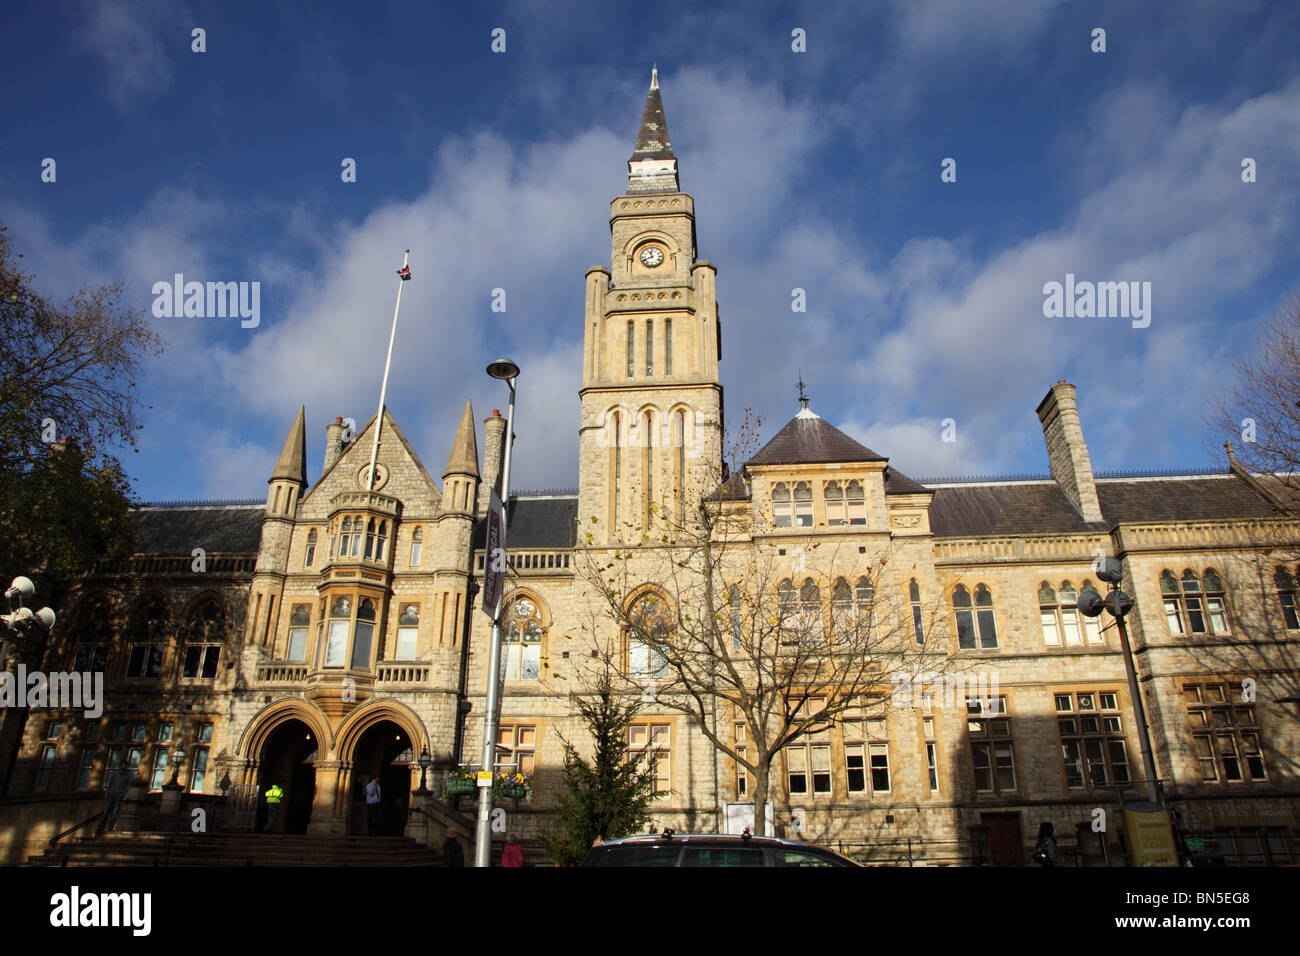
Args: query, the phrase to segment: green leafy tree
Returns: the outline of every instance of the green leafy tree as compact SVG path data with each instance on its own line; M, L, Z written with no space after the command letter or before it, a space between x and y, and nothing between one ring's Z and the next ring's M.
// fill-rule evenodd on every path
M544 836L547 855L558 865L575 865L583 859L596 837L612 839L640 831L650 819L649 807L654 791L654 772L647 759L649 751L628 751L628 729L640 709L639 698L615 691L611 663L606 659L604 670L596 680L591 695L572 694L573 705L594 742L592 757L587 761L570 741L565 740L564 788L559 795L556 814L560 829Z
M36 293L0 225L0 415L0 577L24 574L34 579L42 602L58 608L59 599L98 559L130 556L134 544L127 515L132 491L122 464L109 450L133 446L139 426L135 377L145 356L161 354L162 340L149 326L142 311L122 307L122 287L115 283L81 290L60 305ZM40 647L18 647L17 651L29 660L39 655Z

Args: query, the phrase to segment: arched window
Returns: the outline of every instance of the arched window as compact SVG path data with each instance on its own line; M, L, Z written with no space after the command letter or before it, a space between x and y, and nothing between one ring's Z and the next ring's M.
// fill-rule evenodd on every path
M985 648L996 648L998 644L991 592L984 584L978 584L975 591L973 608L970 594L962 584L955 587L953 593L953 605L959 640L959 649Z
M633 320L628 320L627 325L627 377L631 379L634 375L635 361L635 324Z
M773 524L775 528L786 528L792 526L792 515L793 515L790 489L783 483L777 483L772 490L773 516Z
M664 370L666 375L673 375L673 351L672 318L665 318L665 366Z
M377 616L375 602L369 598L362 598L357 605L357 621L354 634L352 665L353 669L370 669L371 653Z
M686 459L685 436L685 413L679 410L673 417L674 443L676 454L676 476L678 496L678 527L684 527L686 515ZM671 335L668 342L671 356ZM671 332L671 321L668 325L669 333ZM671 373L671 363L668 371Z
M310 622L310 606L306 604L298 604L293 606L290 620L288 646L286 652L286 661L298 662L306 660L306 647L308 630Z
M1081 646L1086 639L1089 643L1104 643L1098 619L1083 616L1077 609L1078 593L1069 581L1064 581L1057 592L1046 582L1041 582L1038 592L1041 625L1045 644L1052 646ZM1090 582L1084 581L1082 591L1094 591Z
M669 676L669 666L666 654L670 628L667 608L664 601L655 595L645 595L637 600L631 616L628 640L628 675L634 680L652 679L656 680L665 679Z
M782 581L778 588L778 610L782 643L790 643L797 642L799 621L797 600L798 596L791 580L787 578Z
M862 626L869 630L873 629L875 624L875 597L874 588L867 576L860 576L854 589L855 607L855 614L858 621Z
M1166 618L1171 634L1179 635L1190 634L1227 634L1229 629L1223 585L1216 572L1211 569L1205 572L1205 587L1192 569L1185 569L1181 579L1176 579L1168 569L1161 574L1160 585Z
M846 501L849 525L865 525L866 519L864 490L861 482L854 480L848 483L846 491Z
M417 650L419 621L419 608L417 604L406 604L401 607L398 621L397 640L394 659L400 661L409 661L415 659Z
M112 621L111 606L107 597L102 594L91 598L83 605L78 618L73 658L73 670L79 672L101 672L105 670L114 635Z
M913 578L909 582L909 600L911 604L915 643L919 646L925 646L925 632L921 609L921 599L917 579Z
M846 518L844 508L844 492L838 482L832 481L825 484L825 498L827 521L828 527L839 526L846 524Z
M832 619L838 639L843 640L851 637L855 629L855 618L853 600L853 591L844 577L840 577L835 580L832 589Z
M167 606L161 598L149 599L138 609L131 629L126 676L130 678L158 678L161 674L167 636L166 631L168 615Z
M1213 569L1206 569L1203 579L1206 607L1212 632L1219 635L1227 634L1229 630L1229 625L1227 617L1224 590L1221 580Z
M515 600L506 615L509 622L503 641L502 665L504 678L508 680L538 680L540 676L540 648L542 636L542 622L539 608L534 602L523 596Z
M1286 628L1290 630L1300 629L1300 614L1297 610L1297 590L1294 576L1286 568L1278 568L1274 575L1274 579L1277 590Z
M339 537L338 557L345 558L348 556L352 538L352 521L351 517L343 517Z
M185 653L182 676L186 678L211 679L216 678L222 643L224 639L225 615L222 605L214 598L206 598L191 611L185 634Z
M308 533L306 551L304 563L305 568L313 565L318 538L316 529L312 528Z
M729 595L730 617L731 647L732 652L740 652L743 648L743 626L740 590L738 586L732 585Z
M651 523L654 506L654 477L656 465L654 447L654 418L648 410L643 416L642 425L644 432L643 441L642 466L644 489L644 501L642 517L643 529L647 531Z
M367 523L364 551L364 558L371 559L375 554L376 524L376 519L371 517Z
M622 444L622 427L621 415L615 411L612 418L614 434L613 439L613 480L612 484L613 502L612 510L613 514L613 534L618 535L619 531L621 488ZM631 360L629 351L629 378L631 374ZM631 328L629 321L629 336Z
M423 534L422 527L418 527L413 530L410 558L410 566L415 567L419 566L421 559Z
M822 610L820 600L820 590L811 578L806 578L800 590L799 632L802 640L809 645L820 644L823 636Z
M324 662L324 667L344 667L346 663L346 649L353 607L351 597L339 596L330 605L329 627Z
M794 491L794 507L795 527L813 527L812 493L810 485L806 482L797 482Z

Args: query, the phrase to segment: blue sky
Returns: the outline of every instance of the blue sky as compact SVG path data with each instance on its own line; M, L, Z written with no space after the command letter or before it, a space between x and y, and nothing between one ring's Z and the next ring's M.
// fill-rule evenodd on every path
M260 325L241 329L238 319L152 318L170 346L140 377L145 429L127 464L142 499L260 496L298 405L307 406L309 480L319 476L326 421L374 414L402 249L412 248L388 406L436 479L467 397L480 420L507 397L480 369L503 351L522 365L515 486L527 488L575 485L584 270L609 260L608 201L620 194L654 62L684 189L696 198L699 255L716 263L724 339L722 373L731 424L752 406L770 437L797 410L795 380L801 369L815 410L914 476L1047 471L1035 406L1059 377L1074 382L1095 469L1186 467L1222 459L1204 425L1207 397L1231 382L1231 364L1300 282L1300 6L1283 2L1075 3L951 0L786 4L520 2L499 4L142 3L10 3L4 16L6 121L0 129L0 216L40 290L62 299L83 283L121 279L131 305L150 311L153 284L183 272L187 279L260 282ZM1151 282L1151 320L1044 317L1043 286L1070 273L1080 280ZM343 158L357 160L357 182L340 181ZM791 312L791 289L806 290L807 312ZM957 182L941 182L943 158L956 159ZM1242 158L1256 160L1257 182L1242 183ZM206 30L206 53L191 52L193 28ZM40 181L44 158L56 159L57 181ZM506 289L507 311L492 312L492 289ZM1096 27L1106 29L1106 53L1091 52ZM505 29L505 53L491 51L493 29ZM807 52L792 51L793 29L805 31ZM944 418L956 421L956 441L942 441Z

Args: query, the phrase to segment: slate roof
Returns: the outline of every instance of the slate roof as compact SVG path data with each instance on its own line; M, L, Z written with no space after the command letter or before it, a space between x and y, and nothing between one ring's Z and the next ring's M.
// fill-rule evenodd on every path
M563 549L572 548L575 542L575 530L574 520L577 515L577 495L572 496L524 497L511 496L509 505L510 511L507 547L512 550L523 548L546 548ZM483 548L486 531L486 519L480 519L476 525L473 538L473 548Z
M883 461L888 460L862 445L818 416L805 410L794 417L765 445L749 460L748 465L759 465Z
M245 505L150 506L132 510L129 514L136 536L136 551L141 554L178 555L189 556L194 548L201 547L208 552L256 554L260 544L260 533L265 504Z
M1036 481L960 485L935 487L930 512L931 529L936 536L959 536L1062 533L1108 529L1120 523L1267 517L1275 513L1273 505L1235 475L1130 480L1098 478L1096 485L1103 522L1085 523L1055 481Z
M648 93L636 144L630 161L649 159L674 159L669 137L660 91L658 87L656 74Z

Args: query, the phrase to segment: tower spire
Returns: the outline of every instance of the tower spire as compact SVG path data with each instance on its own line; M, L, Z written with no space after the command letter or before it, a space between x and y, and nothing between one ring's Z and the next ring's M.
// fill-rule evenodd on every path
M280 479L292 481L304 486L306 485L305 446L305 409L302 405L287 436L270 481Z
M455 436L444 476L452 474L466 475L478 479L479 473L476 434L471 401L467 400L459 427Z
M652 68L651 82L635 147L629 162L629 193L666 192L679 192L676 158L672 151L658 80L657 65Z

